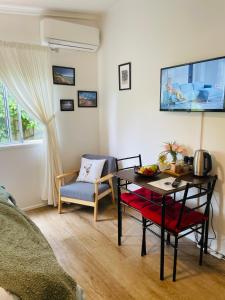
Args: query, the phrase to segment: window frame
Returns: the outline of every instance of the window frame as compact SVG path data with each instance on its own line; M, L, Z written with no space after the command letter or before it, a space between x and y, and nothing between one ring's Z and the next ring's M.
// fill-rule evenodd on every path
M36 138L29 140L24 139L23 129L21 113L23 109L26 112L17 102L15 98L14 100L16 103L17 110L18 116L18 121L19 137L17 141L14 140L12 136L11 118L10 114L8 90L4 83L0 81L0 85L2 85L2 89L3 103L5 111L5 124L7 129L8 141L6 142L1 142L0 140L0 148L4 148L5 149L9 147L23 146L26 145L34 145L39 144L43 142L43 138ZM28 112L27 114L30 116ZM32 115L31 118L33 119Z

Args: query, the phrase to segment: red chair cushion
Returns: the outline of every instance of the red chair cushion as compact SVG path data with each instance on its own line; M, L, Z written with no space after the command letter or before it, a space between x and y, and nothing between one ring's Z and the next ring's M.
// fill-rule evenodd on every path
M140 211L141 211L141 209L145 207L145 206L149 204L150 203L146 200L139 198L137 198L137 199L130 202L129 205L129 206L134 208Z
M122 193L121 196L121 200L128 205L138 210L140 210L144 208L145 206L150 205L150 203L149 201L137 196L137 195L130 193ZM157 201L157 202L161 200L161 195L150 190L143 188L141 188L134 191L137 194L151 200ZM172 199L171 197L167 197L167 200L171 200Z
M121 201L129 205L130 202L138 199L142 199L140 198L136 195L131 193L125 192L127 193L122 193L121 196ZM144 188L141 188L133 191L137 194L143 195L144 193Z
M207 219L202 213L188 209L188 207L185 207L184 210L179 228L177 228L177 224L180 212L181 206L182 206L180 203L176 202L170 202L170 203L166 205L165 220L165 228L170 231L176 233L176 234L192 226L193 225L201 224L203 222ZM142 208L141 211L142 215L147 219L159 225L161 225L161 207L153 204L154 205L149 205Z

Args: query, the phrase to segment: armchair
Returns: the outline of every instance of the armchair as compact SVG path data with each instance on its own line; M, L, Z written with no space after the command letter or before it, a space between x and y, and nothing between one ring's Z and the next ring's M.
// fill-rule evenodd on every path
M71 176L77 176L80 170L74 170L57 176L58 184L58 212L61 213L62 211L62 204L63 202L76 204L94 207L94 221L97 221L98 205L98 201L103 198L108 194L112 194L112 201L115 205L114 191L113 186L113 176L112 172L116 171L115 158L113 157L101 155L96 155L86 154L81 157L88 159L96 160L100 160L105 159L106 161L104 165L101 177L93 183L77 181L73 181L68 184L64 184L64 178Z

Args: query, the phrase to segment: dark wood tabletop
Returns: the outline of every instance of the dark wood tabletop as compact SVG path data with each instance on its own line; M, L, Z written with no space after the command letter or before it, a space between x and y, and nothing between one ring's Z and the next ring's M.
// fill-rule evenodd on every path
M171 174L164 173L162 172L158 175L155 177L146 177L135 173L133 169L125 169L127 170L122 170L115 173L115 177L120 178L122 180L130 181L129 182L145 188L160 194L160 195L164 196L175 193L181 191L185 189L185 186L180 187L171 189L172 190L164 190L154 186L150 183L164 178L173 177ZM198 186L203 185L208 183L211 177L211 176L198 177L193 175L193 174L182 175L181 179L189 182L194 185ZM174 179L176 178L175 176Z

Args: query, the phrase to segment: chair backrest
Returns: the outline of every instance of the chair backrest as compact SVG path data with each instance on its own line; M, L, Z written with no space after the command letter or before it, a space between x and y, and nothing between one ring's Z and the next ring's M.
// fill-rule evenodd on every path
M116 157L116 170L119 171L121 170L134 168L135 166L140 167L142 166L142 163L141 154L138 155L130 157L121 158L117 159ZM123 163L129 160L131 163L131 165L129 166L123 167ZM135 160L135 165L134 163Z
M105 176L116 171L116 159L114 157L105 155L99 155L89 154L86 154L82 155L83 158L95 160L100 160L105 159L106 161L104 165L101 177Z
M183 198L178 201L182 203L180 210L176 227L179 228L181 223L182 223L182 218L184 214L184 211L188 209L188 211L196 211L200 209L201 208L203 212L203 213L207 218L208 214L210 205L214 189L217 179L217 175L213 176L209 176L209 180L207 184L205 187L188 183L185 189ZM188 200L192 200L193 199L197 199L197 205L191 205L193 206L187 208L186 204ZM198 193L193 193L190 195L188 195L189 192L193 187L198 189Z

